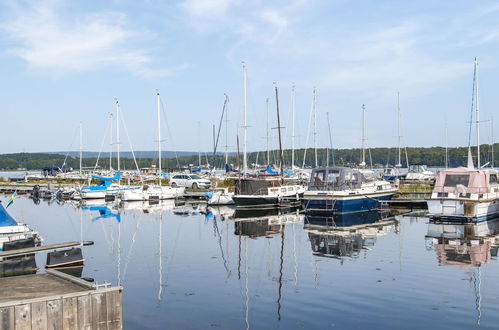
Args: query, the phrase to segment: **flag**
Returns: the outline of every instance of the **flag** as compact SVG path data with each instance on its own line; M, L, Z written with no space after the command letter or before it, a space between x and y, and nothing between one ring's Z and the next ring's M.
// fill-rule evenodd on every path
M15 200L17 195L17 191L15 191L8 202L6 206L7 209L11 204L13 204Z

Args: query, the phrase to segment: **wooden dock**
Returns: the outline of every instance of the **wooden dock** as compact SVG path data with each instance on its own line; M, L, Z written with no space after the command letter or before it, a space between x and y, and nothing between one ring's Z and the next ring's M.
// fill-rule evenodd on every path
M10 330L31 329L122 329L122 287L97 287L88 282L54 270L48 270L46 274L39 274L0 278L0 329Z

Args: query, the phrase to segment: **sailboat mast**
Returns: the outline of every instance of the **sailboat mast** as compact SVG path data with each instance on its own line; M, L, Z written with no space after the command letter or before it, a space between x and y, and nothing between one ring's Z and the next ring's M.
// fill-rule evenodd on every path
M117 169L119 172L120 168L120 142L119 123L119 118L120 106L118 100L116 100L116 135L117 153Z
M494 128L493 115L491 115L491 138L492 142L491 147L491 167L494 168L494 163L495 159L494 154L494 136L493 131L494 133Z
M80 174L82 174L82 155L83 151L82 140L82 122L80 122L79 127L80 134L79 157L79 162Z
M318 166L318 162L317 145L317 119L316 100L316 90L314 87L313 94L313 103L314 123L314 134L313 132L314 138L314 145L315 161L315 165L316 169Z
M447 122L445 122L445 167L448 168L448 129Z
M366 164L365 159L365 106L366 105L362 104L362 144L362 160L360 165L363 166L367 165Z
M162 183L161 177L162 173L162 163L161 142L161 136L160 107L160 94L158 89L157 91L157 119L158 139L158 163L159 183L160 187Z
M266 98L266 115L267 113L266 120L266 144L267 160L267 164L270 164L270 159L269 140L269 98Z
M476 119L477 149L477 168L481 168L480 151L480 128L479 109L479 105L478 84L478 71L477 67L478 67L477 57L475 57L475 71L476 75L475 86L475 95L476 101L475 105L476 111Z
M225 122L225 164L228 164L228 105L229 99L227 95L228 94L225 94L226 102Z
M396 167L401 167L401 144L400 125L400 94L401 93L397 92L397 121L398 149L398 162L396 165Z
M200 169L201 167L201 150L200 133L200 121L198 121L198 165Z
M244 128L243 147L243 163L244 175L246 175L247 171L247 71L246 66L244 61L243 63L243 79L244 101L244 125L243 130Z
M283 165L283 153L281 135L281 131L280 118L279 109L278 90L277 86L275 86L276 105L277 115L277 120L278 128L277 126L278 131L279 141L279 150L280 162L281 182L283 182Z
M292 90L292 138L292 146L291 169L292 171L295 164L294 158L295 160L295 86L293 83Z
M112 148L113 141L112 143L113 137L113 116L112 112L109 112L110 131L109 140L109 147L110 145L109 154L109 169L111 172L112 168L112 152L113 146Z
M326 112L328 128L329 136L330 147L331 149L331 154L333 166L337 166L335 164L334 152L333 148L332 139L331 129L329 117L329 112ZM328 156L328 160L329 162L329 158Z

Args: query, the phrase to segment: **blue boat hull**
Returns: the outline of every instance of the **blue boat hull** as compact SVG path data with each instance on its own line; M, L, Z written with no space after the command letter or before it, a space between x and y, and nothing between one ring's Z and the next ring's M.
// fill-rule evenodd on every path
M394 194L389 194L373 197L363 197L347 199L338 199L334 200L331 198L327 199L323 198L309 198L308 196L304 197L304 206L306 214L317 215L325 215L337 213L349 213L376 210L380 208L380 201L385 200L390 200Z

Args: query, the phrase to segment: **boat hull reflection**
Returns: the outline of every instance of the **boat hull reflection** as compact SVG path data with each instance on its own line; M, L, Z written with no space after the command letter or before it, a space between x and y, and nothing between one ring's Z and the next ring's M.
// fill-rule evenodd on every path
M395 219L390 217L388 213L376 211L368 211L349 214L338 214L330 217L312 216L305 216L304 223L304 229L308 232L309 238L314 255L341 259L346 258L357 258L362 250L371 250L375 245L378 237L384 236L396 228L398 223Z

